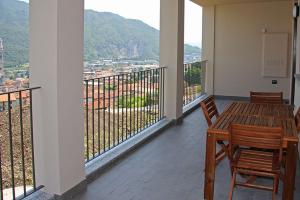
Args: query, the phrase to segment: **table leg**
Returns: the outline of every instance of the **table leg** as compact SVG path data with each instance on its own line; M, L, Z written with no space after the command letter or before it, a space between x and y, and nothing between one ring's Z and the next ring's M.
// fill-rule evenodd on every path
M215 170L215 165L216 159L215 161L216 149L216 145L215 134L207 133L206 150L205 172L204 192L204 199L207 200L213 200L214 192L214 188Z
M297 143L295 142L288 142L287 147L286 163L285 170L285 177L282 199L285 200L293 200L294 198L295 181L297 162Z

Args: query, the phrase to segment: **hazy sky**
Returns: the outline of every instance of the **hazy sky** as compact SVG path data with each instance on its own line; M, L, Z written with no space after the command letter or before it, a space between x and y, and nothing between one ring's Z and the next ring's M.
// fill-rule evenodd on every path
M118 14L126 18L137 19L141 20L153 27L159 29L160 9L160 0L85 0L85 9L90 9L98 11L102 11L111 12ZM202 41L202 9L197 5L193 3L189 0L185 0L186 4L185 11L185 42L191 44L200 46ZM21 0L24 1L29 1L27 0Z

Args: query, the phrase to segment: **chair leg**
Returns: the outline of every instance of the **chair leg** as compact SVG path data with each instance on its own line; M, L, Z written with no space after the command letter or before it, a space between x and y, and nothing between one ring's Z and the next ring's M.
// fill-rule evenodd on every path
M231 180L230 188L229 199L230 200L232 200L233 194L233 193L235 186L236 174L237 174L236 170L234 170Z
M274 183L275 190L276 195L278 193L279 183L279 176L276 176L274 180L275 184Z
M275 200L276 195L278 192L279 180L279 176L275 176L273 180L273 189L272 196L272 200Z
M227 145L222 141L218 141L216 142L220 145L221 149L216 155L216 165L220 164L218 163L221 162L227 155L227 157L229 156L229 152L228 151L229 145Z

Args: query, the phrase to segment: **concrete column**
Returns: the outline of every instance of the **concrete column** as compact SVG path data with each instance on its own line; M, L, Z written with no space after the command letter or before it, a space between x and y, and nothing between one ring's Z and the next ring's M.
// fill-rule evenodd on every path
M37 185L44 185L46 190L50 193L60 195L64 194L67 191L85 180L84 163L84 131L83 104L82 100L83 90L82 82L83 76L83 40L84 0L30 0L30 82L31 86L41 86L42 88L34 100L34 124Z
M177 120L182 116L183 98L183 73L184 51L184 0L160 0L160 11L161 9L160 18L160 66L167 66L165 77L165 110L167 118Z
M215 51L215 6L209 6L207 7L203 7L203 25L202 29L203 33L202 44L202 54L203 60L207 60L206 77L206 93L209 94L213 94L214 92L214 71Z

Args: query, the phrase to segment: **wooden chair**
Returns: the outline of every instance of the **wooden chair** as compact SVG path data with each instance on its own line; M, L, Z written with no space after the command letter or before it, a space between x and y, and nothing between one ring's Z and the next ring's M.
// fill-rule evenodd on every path
M212 96L210 96L204 100L200 103L201 107L207 122L208 126L211 126L213 122L212 121L213 118L217 119L219 117L219 113L216 106L214 97ZM220 151L216 153L216 165L227 156L228 156L228 145L227 145L222 141L218 141L216 142L220 145L221 149Z
M265 92L250 92L250 102L253 103L258 103L275 104L283 104L283 93L281 92L271 92L273 93Z
M300 107L299 107L297 112L295 116L295 120L297 128L298 133L300 133Z
M272 199L274 200L275 196L278 191L279 180L281 175L280 171L282 156L283 128L281 127L268 127L252 126L236 124L232 124L229 129L229 153L232 171L232 176L230 190L229 199L232 199L234 189L236 185L246 187L266 190L273 191L272 195ZM253 177L259 176L262 177L268 177L273 178L273 187L270 187L262 185L258 185L251 182L249 180L243 183L241 182L236 182L236 176L238 172L245 175L249 175ZM260 149L268 150L269 151L258 150ZM233 150L237 147L237 151Z

